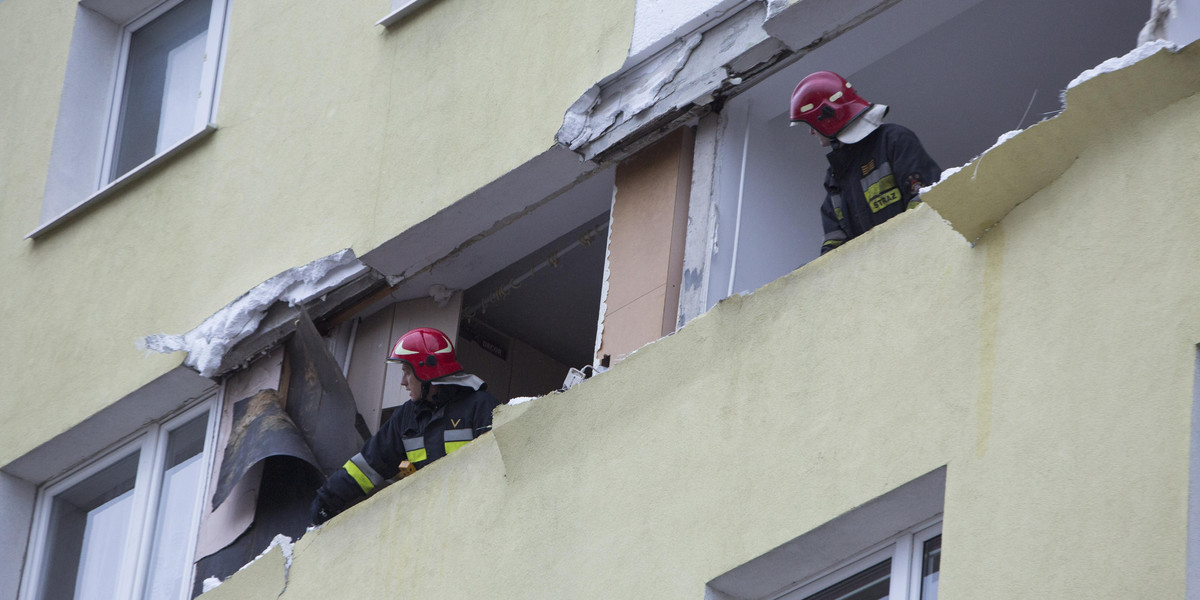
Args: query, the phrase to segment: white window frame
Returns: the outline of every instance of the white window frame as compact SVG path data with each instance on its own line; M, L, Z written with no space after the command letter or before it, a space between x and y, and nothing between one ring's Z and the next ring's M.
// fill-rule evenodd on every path
M893 600L920 600L924 543L942 533L942 516L938 516L905 531L860 553L825 572L780 593L767 597L762 600L802 600L891 557L890 589L888 597Z
M78 15L55 133L40 225L24 237L34 240L60 226L74 216L140 178L153 168L205 138L217 129L215 123L225 61L231 0L212 0L199 99L192 133L119 176L110 177L131 34L183 0L166 0L162 2L146 2L148 6L133 18L115 24L110 16L81 4L77 9L93 16ZM91 131L85 124L97 122L99 131ZM81 29L80 24L102 22L108 25L92 25ZM77 179L67 173L81 173ZM108 77L95 73L109 71Z
M167 0L152 7L122 27L117 73L113 82L113 93L108 112L109 121L105 138L104 154L97 189L101 189L131 172L138 170L183 141L203 131L212 120L218 71L224 34L224 23L226 12L226 0L212 0L205 46L205 59L203 64L199 100L193 122L192 133L188 136L157 153L142 164L133 168L128 172L112 177L111 173L117 146L121 104L124 98L126 73L128 65L130 45L133 33L156 20L185 0ZM209 57L219 57L210 61Z
M211 479L212 461L220 418L220 403L211 396L200 402L175 412L148 426L81 465L64 474L49 481L38 490L24 570L18 600L35 600L42 572L46 565L45 555L52 502L56 496L136 451L140 451L129 526L122 555L137 557L132 561L123 561L115 598L142 598L157 517L158 500L160 495L169 433L207 411L206 435L202 458L204 466L201 489L192 514L187 550L191 576L185 577L181 585L179 599L190 598L194 575L194 555L203 503L199 500L209 495L208 484Z

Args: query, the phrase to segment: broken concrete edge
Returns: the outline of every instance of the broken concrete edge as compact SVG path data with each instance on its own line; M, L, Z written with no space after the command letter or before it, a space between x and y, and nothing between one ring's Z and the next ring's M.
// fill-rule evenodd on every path
M779 70L887 10L900 0L858 0L826 5L782 1L754 2L735 11L715 12L713 18L641 62L626 65L589 89L568 109L555 141L581 155L584 159L603 164L623 159L684 123L720 109L723 104ZM813 20L826 24L820 28L813 27Z
M294 330L294 322L303 307L320 326L322 320L332 316L334 322L345 316L345 311L371 310L390 300L374 297L381 291L391 291L442 264L454 259L466 249L551 202L603 170L592 163L560 187L553 190L540 200L504 216L441 254L421 254L402 262L376 265L371 257L373 251L357 259L351 249L345 249L307 264L284 271L253 288L211 316L194 329L182 335L158 334L146 336L136 342L141 349L165 353L183 351L189 353L182 364L206 377L216 378L245 367L282 343ZM459 202L446 207L431 219L456 214L462 210ZM577 155L561 150L575 164ZM560 147L553 144L548 152Z
M558 143L580 154L584 159L603 163L612 161L636 151L631 145L639 142L643 146L687 120L696 118L709 111L712 104L746 86L748 74L756 74L790 55L791 51L762 31L767 9L763 3L753 3L736 11L715 13L714 18L641 62L624 66L589 89L568 109L555 139Z
M212 600L216 600L227 595L231 598L253 597L259 594L248 594L249 590L237 583L243 581L260 591L269 592L276 590L275 597L281 596L286 589L293 559L295 542L288 536L279 533L260 554L224 581L211 577L202 582L202 595ZM235 580L229 587L221 587L227 582ZM278 577L267 576L273 572L277 573Z
M1123 56L1111 58L1090 69L1083 72L1069 83L1061 98L1063 105L1067 106L1066 92L1076 87L1099 76L1120 70L1142 61L1159 52L1165 50L1174 53L1181 49L1172 42L1161 39L1154 39L1141 44Z
M593 350L593 366L598 366L602 362L600 353L602 346L605 319L608 311L608 297L610 285L611 265L611 244L616 203L617 188L614 184L610 204L608 222L608 235L605 241L605 253L603 270L601 280L600 302L598 312L596 333Z
M1148 68L1141 64L1150 59L1165 60L1184 51L1170 42L1156 40L1139 46L1123 56L1110 59L1076 77L1063 93L1063 109L1058 114L1022 130L1014 130L1001 135L993 145L963 166L945 169L939 182L921 190L921 198L972 246L1017 206L1057 179L1072 165L1086 145L1087 135L1113 127L1122 111L1149 114L1198 90L1184 82L1171 86L1159 86L1159 94L1147 93L1146 87L1139 87L1137 107L1132 106L1132 101L1122 104L1107 102L1112 94L1110 88L1122 85L1112 80L1113 76L1134 68ZM1194 44L1187 47L1190 55L1200 54L1200 45Z
M144 337L138 345L144 350L162 353L181 351L188 353L183 363L206 377L218 376L226 354L239 342L256 333L271 307L278 302L286 302L290 308L318 298L369 272L369 268L358 260L351 249L345 249L303 265L286 270L256 286L205 320L197 327L181 335L155 334Z
M236 343L225 355L217 372L219 376L244 368L276 349L295 331L302 310L307 312L310 318L324 327L331 327L339 321L359 313L363 309L375 304L377 297L392 292L385 277L374 270L367 270L362 274L317 297L293 306L281 300L272 305L260 323L256 332Z

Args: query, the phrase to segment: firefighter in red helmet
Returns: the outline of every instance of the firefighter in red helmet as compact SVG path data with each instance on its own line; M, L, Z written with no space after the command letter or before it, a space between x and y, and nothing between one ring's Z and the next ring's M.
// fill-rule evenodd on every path
M465 373L457 360L452 343L446 334L434 328L417 328L399 337L386 361L400 364L403 369L402 386L410 392L411 400L398 407L387 422L365 444L360 453L354 456L319 489L311 509L312 522L319 525L336 515L356 501L372 493L398 474L404 460L419 469L452 452L491 429L493 411L500 402L486 390L486 384L477 376Z
M859 95L854 87L838 74L828 71L818 71L804 78L791 95L790 114L792 125L807 124L823 145L832 148L827 156L830 165L825 178L826 197L820 211L825 235L821 250L822 255L900 213L919 204L919 190L940 180L941 169L925 150L915 134L905 127L881 122L888 110L887 105L869 103Z

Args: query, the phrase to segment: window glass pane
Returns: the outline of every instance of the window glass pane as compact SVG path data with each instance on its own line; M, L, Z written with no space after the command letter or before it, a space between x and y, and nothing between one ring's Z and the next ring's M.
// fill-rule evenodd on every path
M883 600L888 598L890 590L891 559L888 559L863 571L805 598L805 600Z
M139 455L136 451L54 497L52 501L43 572L38 597L47 600L83 600L112 598L116 593L123 561Z
M193 419L169 434L155 530L144 597L148 600L179 599L185 590L183 580L190 575L189 557L192 522L199 503L204 465L202 457L207 427L208 414L204 414Z
M922 563L921 600L936 600L940 566L941 539L939 535L928 540L924 544Z
M130 38L110 179L115 179L193 132L201 83L207 31L211 9L211 0L185 0L154 20L133 32Z

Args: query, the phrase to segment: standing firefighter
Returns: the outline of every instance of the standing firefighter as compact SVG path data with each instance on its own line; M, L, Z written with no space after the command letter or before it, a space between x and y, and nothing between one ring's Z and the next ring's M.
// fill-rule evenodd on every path
M832 148L827 157L830 165L825 178L826 197L820 211L825 235L821 250L823 254L919 203L919 189L940 179L940 168L926 152L914 133L901 125L880 123L888 110L887 105L867 103L848 82L835 72L820 71L803 78L791 95L790 114L792 125L807 124L823 145Z
M377 433L366 442L360 453L354 456L319 489L311 509L313 524L321 524L339 513L356 500L372 493L399 472L404 461L419 469L452 452L491 429L493 409L500 403L486 390L486 384L476 376L464 373L456 358L452 343L443 332L432 328L417 328L399 337L387 361L401 363L403 370L402 385L413 399L399 407Z

